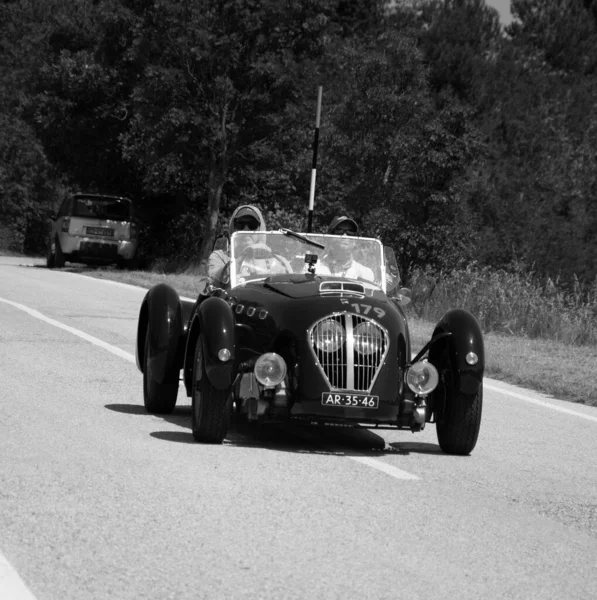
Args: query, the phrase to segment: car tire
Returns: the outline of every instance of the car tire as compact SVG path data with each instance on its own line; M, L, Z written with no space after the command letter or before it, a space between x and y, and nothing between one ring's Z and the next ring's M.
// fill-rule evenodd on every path
M52 270L55 266L55 254L52 250L52 245L51 241L48 241L48 247L46 261L47 267Z
M55 268L62 268L65 266L66 258L62 250L58 239L56 239L55 244L54 260L54 264Z
M146 332L144 351L143 378L143 388L144 404L148 413L157 414L171 414L175 407L177 399L179 383L160 383L153 379L148 358L149 352L149 326Z
M231 387L224 390L219 390L212 385L205 373L205 358L203 354L203 338L201 334L196 343L193 367L192 392L192 431L194 439L199 442L217 444L221 444L227 434L230 416L229 403L231 396Z
M446 400L446 413L442 421L438 422L436 426L438 440L441 450L448 454L461 455L467 455L471 453L477 442L481 422L483 398L482 384L477 393L472 395L467 395L452 389Z

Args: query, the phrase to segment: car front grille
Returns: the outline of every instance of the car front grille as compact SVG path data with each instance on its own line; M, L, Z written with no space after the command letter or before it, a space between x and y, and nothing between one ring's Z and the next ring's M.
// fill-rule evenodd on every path
M318 365L327 379L332 390L349 390L363 392L370 392L382 364L388 351L389 335L377 322L364 316L346 313L337 313L320 320L309 329L310 346Z

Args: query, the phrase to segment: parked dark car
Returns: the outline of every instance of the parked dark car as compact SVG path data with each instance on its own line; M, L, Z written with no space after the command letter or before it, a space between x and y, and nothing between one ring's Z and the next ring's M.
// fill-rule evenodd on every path
M404 306L409 302L408 290L393 288L397 272L394 254L376 239L296 233L284 230L259 234L257 243L254 232L236 232L231 238L230 289L209 288L193 302L181 298L172 287L160 283L149 290L140 308L136 351L138 368L143 372L144 405L150 413L171 413L175 407L180 380L192 403L192 432L198 442L221 443L226 434L232 409L252 421L301 421L405 429L421 431L427 423L435 423L440 449L450 454L468 454L475 448L481 423L484 362L483 337L476 319L464 309L449 310L437 324L429 342L413 357ZM333 254L347 251L347 244L366 277L332 276L326 263Z
M136 267L138 237L132 202L129 198L96 194L76 193L65 198L58 212L50 222L47 249L47 267L52 268L62 268L66 261L94 264L117 264L122 267L132 268Z

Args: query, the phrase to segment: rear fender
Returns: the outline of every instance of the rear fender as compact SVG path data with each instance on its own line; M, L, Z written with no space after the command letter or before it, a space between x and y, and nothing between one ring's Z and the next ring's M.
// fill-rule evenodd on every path
M443 333L449 334L438 339L431 347L429 353L429 360L438 370L440 376L447 370L449 371L452 390L457 393L469 396L476 394L479 390L483 380L485 361L483 336L479 324L473 315L467 311L460 309L454 309L447 312L437 324L433 333L433 337ZM469 353L474 353L479 358L475 364L469 364L466 358ZM442 407L437 406L438 412L442 412Z
M179 297L175 290L166 284L158 284L150 289L143 300L139 315L136 350L136 360L138 368L143 372L143 357L145 353L146 334L149 327L149 340L148 359L151 363L152 377L159 383L173 383L178 381L179 373L181 366L181 348L184 337L184 330L181 305Z
M191 395L192 379L192 374L195 346L201 332L203 340L203 351L206 374L215 389L224 390L233 384L236 349L235 328L232 310L226 301L218 297L210 297L202 301L189 328L186 346L184 376L187 395ZM230 359L224 363L218 358L218 352L225 348L230 351Z

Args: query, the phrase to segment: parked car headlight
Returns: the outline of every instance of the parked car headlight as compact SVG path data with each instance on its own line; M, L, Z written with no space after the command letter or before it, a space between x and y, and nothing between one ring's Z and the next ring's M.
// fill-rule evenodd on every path
M286 363L282 357L275 353L267 353L260 356L257 360L254 367L254 374L258 381L263 385L267 387L275 387L283 381L286 375Z
M361 322L354 330L353 336L354 340L354 349L359 353L365 355L369 355L377 352L381 352L384 340L382 331L377 325L371 322Z
M345 343L346 335L344 328L335 320L331 319L327 319L317 324L317 325L313 331L313 342L316 348L320 351L328 353L335 352Z
M437 387L439 380L438 370L430 363L426 360L422 360L412 365L408 370L406 374L406 383L412 391L419 395L427 395Z

